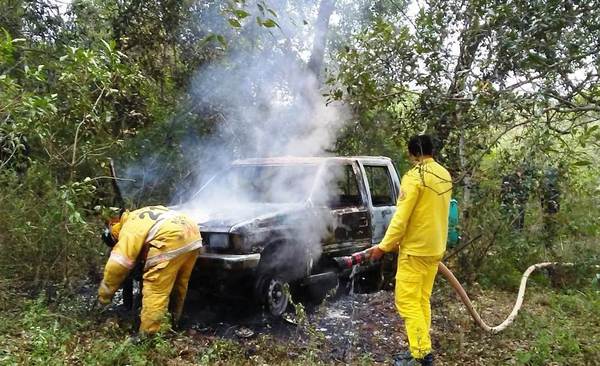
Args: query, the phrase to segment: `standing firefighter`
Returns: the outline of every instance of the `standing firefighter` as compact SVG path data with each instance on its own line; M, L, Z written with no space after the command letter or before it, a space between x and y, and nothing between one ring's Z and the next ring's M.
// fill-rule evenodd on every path
M371 258L376 261L386 252L398 251L398 261L395 290L395 305L405 324L410 351L395 357L395 365L433 365L433 359L430 335L431 317L430 298L439 263L445 251L448 232L448 216L452 185L451 177L448 171L433 159L433 146L431 138L427 135L413 136L408 143L409 155L416 165L404 175L401 182L401 188L396 211L381 243L371 249Z
M170 299L173 300L170 307L175 324L181 316L189 279L197 258L198 250L202 245L201 237L197 226L185 215L162 206L152 206L129 212L124 212L118 220L108 226L103 238L114 246L104 272L104 277L98 292L99 303L106 305L110 303L115 292L137 263L141 263L143 270L143 292L140 333L151 334L158 332L166 314Z

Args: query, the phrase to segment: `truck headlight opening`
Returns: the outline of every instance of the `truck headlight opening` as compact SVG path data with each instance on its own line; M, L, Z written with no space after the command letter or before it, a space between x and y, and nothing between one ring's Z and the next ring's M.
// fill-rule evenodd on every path
M209 235L209 247L213 249L228 249L230 246L229 234L225 233L214 233Z

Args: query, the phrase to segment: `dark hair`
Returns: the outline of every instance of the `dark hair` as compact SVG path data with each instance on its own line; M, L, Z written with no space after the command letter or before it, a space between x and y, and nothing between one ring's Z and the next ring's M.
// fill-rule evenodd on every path
M426 155L433 155L433 145L432 138L428 135L417 135L412 137L411 137L408 143L408 150L411 155L418 157Z

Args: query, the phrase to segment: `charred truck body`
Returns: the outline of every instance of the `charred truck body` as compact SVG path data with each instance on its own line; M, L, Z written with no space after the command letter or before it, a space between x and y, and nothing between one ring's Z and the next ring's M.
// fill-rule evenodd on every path
M240 285L245 294L259 301L272 315L280 315L288 306L288 296L285 287L289 285L295 289L303 289L317 299L322 299L328 290L336 285L339 276L348 277L349 273L337 273L333 257L343 256L375 245L381 241L394 212L399 190L398 176L390 159L383 157L347 157L287 158L248 159L235 161L226 169L214 177L199 190L192 201L198 203L197 210L193 204L183 206L198 221L204 242L204 251L199 257L191 286L207 287L222 294L239 293ZM362 268L362 280L376 289L382 282L382 264Z

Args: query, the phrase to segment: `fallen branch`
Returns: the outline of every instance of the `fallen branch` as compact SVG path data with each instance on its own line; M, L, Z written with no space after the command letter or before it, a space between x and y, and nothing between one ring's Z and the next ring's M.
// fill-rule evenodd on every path
M483 234L480 234L466 242L460 245L452 252L446 256L443 260L446 261L459 253L477 240L483 236Z
M99 177L91 178L88 180L94 181L96 180L107 179L115 181L121 181L136 182L136 180L134 179L126 178L122 178L107 176L97 176Z

